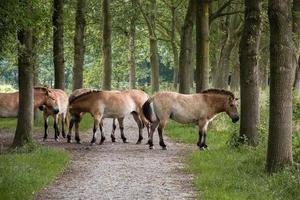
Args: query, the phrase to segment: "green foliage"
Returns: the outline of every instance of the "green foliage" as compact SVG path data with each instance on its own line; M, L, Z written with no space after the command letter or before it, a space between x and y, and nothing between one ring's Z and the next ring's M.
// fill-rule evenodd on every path
M41 189L46 185L53 181L56 176L62 173L64 168L69 160L69 156L66 151L54 149L46 147L42 147L34 145L26 148L22 153L18 153L0 154L0 163L2 163L0 166L0 199L33 199L37 191Z
M3 93L13 92L17 91L12 85L2 84L0 86L0 92Z

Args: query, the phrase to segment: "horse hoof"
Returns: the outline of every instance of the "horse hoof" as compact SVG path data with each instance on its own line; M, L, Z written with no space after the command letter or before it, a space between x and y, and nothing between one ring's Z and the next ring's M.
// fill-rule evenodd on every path
M67 142L70 143L71 143L71 136L69 135L67 135Z
M163 149L161 150L167 150L167 147L165 146L161 148Z
M199 150L201 151L203 151L208 150L204 147L200 147Z
M139 140L135 143L137 144L141 144L141 140Z
M55 141L58 142L59 142L59 138L55 138Z
M66 138L66 134L63 133L62 136L64 138Z
M99 141L99 145L102 145L104 143L105 139L105 137L102 137L100 143Z
M111 140L113 143L116 142L115 138L112 138Z
M154 149L154 146L149 146L149 149L152 149L150 150Z

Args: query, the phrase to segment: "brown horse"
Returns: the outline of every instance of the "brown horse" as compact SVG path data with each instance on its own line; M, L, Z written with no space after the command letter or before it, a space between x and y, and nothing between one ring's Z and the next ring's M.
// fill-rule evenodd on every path
M229 91L217 89L210 89L204 91L201 93L186 95L173 92L161 92L157 93L146 102L143 106L143 112L146 118L151 122L150 135L148 143L151 150L153 147L153 134L158 125L159 143L163 149L167 149L163 139L163 130L169 118L175 121L183 124L190 123L196 123L199 128L199 138L197 144L201 150L207 149L206 138L208 124L212 121L217 114L223 112L227 113L234 123L239 120L237 105L237 98L235 98L234 94Z
M143 123L147 121L141 114L142 110L142 106L146 100L150 97L144 92L139 90L117 91L104 91L92 90L89 92L87 92L75 97L72 97L69 102L69 111L72 117L70 121L69 131L68 136L68 142L72 141L71 140L71 132L74 122L75 124L75 140L80 144L79 131L79 123L83 114L88 112L93 116L94 120L93 137L91 142L92 144L96 142L96 133L99 128L101 132L101 140L99 144L103 143L105 139L102 129L102 119L107 118L117 118L119 122L120 129L121 135L123 142L126 142L126 138L124 134L124 129L123 122L125 115L132 114L139 128L139 137L137 143L141 143L142 139L143 139L142 135ZM114 134L112 135L112 140L114 140ZM115 126L113 126L113 133L115 129Z
M43 140L45 141L47 138L48 134L47 129L48 131L48 119L50 115L52 115L54 119L54 128L55 134L54 136L56 141L58 140L60 133L58 125L59 121L59 117L61 116L61 123L62 131L62 135L65 139L65 123L68 124L67 112L68 106L68 97L66 93L62 90L58 89L50 89L50 90L56 98L59 110L59 112L57 113L55 113L48 107L44 105L40 106L39 109L43 111L44 119L44 136Z
M19 92L16 92L12 93L0 93L0 117L3 118L7 118L9 117L14 118L18 116L19 102ZM44 87L34 87L34 108L37 108L43 105L47 106L53 113L57 113L60 111L59 110L56 98L52 91L48 89L50 88Z

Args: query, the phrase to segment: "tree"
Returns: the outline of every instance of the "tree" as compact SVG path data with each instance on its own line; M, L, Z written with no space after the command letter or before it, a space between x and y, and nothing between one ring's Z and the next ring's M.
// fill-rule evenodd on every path
M266 170L271 173L275 172L284 167L291 164L293 160L292 155L292 89L294 70L292 58L293 54L291 11L291 0L269 0L268 13L270 28L270 102L269 125L269 131Z
M147 25L149 35L150 55L151 75L151 82L152 92L156 92L159 91L159 60L157 44L156 27L156 0L150 0L149 12L148 16L147 14L142 7L139 1L138 3L139 7L142 13Z
M64 72L65 74L64 63L64 28L63 15L63 11L64 1L62 0L53 0L53 18L52 16L53 24L53 57L54 67L55 79L55 83L54 87L60 89L64 90L65 80Z
M76 18L75 20L76 22L74 40L74 56L73 77L73 90L78 89L83 87L83 68L84 62L85 46L84 42L85 28L86 23L85 18L86 0L77 0Z
M134 13L130 20L129 37L129 57L130 69L129 84L129 88L131 89L135 89L136 87L136 60L135 56L136 42L136 28L137 14L135 13L136 5L137 0L133 0L131 1L132 7L132 9Z
M110 10L110 0L103 0L102 6L103 16L103 44L102 48L103 52L103 61L104 65L103 72L103 83L102 85L104 90L109 90L111 89L112 63L111 42L112 22Z
M190 70L192 62L192 36L194 21L195 16L196 0L190 0L189 3L185 18L183 28L182 26L181 42L180 47L179 68L179 92L182 93L186 94L190 93Z
M258 57L258 53L260 41L261 31L261 14L262 0L245 0L245 21L244 28L242 36L240 43L240 51L239 49L240 57L239 56L240 64L240 85L241 89L240 93L241 99L241 117L240 132L240 136L244 137L245 136L249 145L257 145L258 141L259 121L259 78Z
M210 1L197 1L196 6L197 6L196 13L196 92L200 92L208 88L209 65L209 9Z
M19 84L19 105L17 125L15 134L12 146L15 147L23 146L24 145L32 140L33 118L33 79L32 56L32 32L29 27L25 27L18 31L18 39L19 43L18 52L18 62Z
M296 92L300 93L300 56L299 52L300 46L300 14L299 16L300 8L300 1L296 0L294 0L293 3L292 9L293 13L292 12L293 20L293 32L295 35L295 45L296 49L294 55L294 60L296 68L296 70L294 84L293 83Z

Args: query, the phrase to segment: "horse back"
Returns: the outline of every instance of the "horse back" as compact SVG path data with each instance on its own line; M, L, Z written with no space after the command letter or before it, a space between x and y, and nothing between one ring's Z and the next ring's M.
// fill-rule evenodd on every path
M19 104L19 93L17 92L13 92L15 93L0 93L0 117L17 117Z

